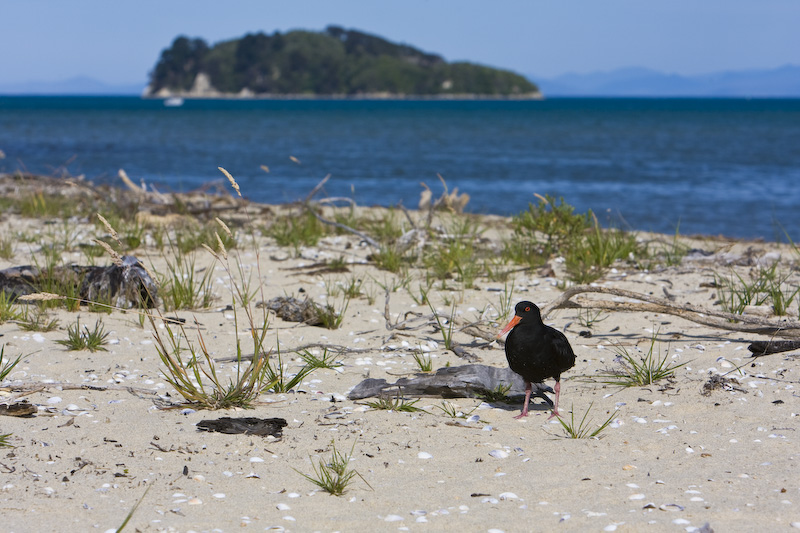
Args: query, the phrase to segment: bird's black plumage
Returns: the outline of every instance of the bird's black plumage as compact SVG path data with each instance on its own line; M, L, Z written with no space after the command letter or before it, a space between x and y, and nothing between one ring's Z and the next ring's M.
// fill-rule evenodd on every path
M505 344L506 357L511 369L522 377L526 384L526 399L521 416L527 416L530 386L532 382L540 383L547 379L552 378L556 380L556 398L553 416L559 416L558 407L561 374L575 365L575 355L565 335L561 332L543 323L539 308L531 302L523 301L516 305L514 318L500 334L510 331Z

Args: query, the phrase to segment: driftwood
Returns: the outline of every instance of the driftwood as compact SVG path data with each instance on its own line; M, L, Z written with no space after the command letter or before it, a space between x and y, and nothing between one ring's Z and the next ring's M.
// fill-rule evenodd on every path
M390 292L388 288L386 291L384 312L385 324L386 329L390 331L397 330L403 330L418 329L430 325L439 327L435 314L425 315L416 314L411 318L407 318L405 320L392 323L390 312ZM480 361L480 358L470 353L460 344L451 339L449 350L462 359L468 362L475 362ZM421 324L414 326L409 325L413 322L422 322ZM459 331L475 325L473 323ZM448 319L453 321L453 316ZM411 313L407 313L406 317Z
M48 292L53 281L62 287L75 287L71 294L77 294L77 298L84 302L106 303L116 307L125 309L137 307L151 308L155 306L157 295L157 286L141 262L135 256L123 256L119 264L114 264L105 267L72 265L55 267L44 271L35 266L23 266L10 268L0 271L0 289L9 299L14 300L22 296L42 292Z
M687 304L677 305L666 299L616 288L582 285L568 288L557 298L542 308L542 317L545 318L556 309L567 308L591 308L615 311L652 312L674 315L696 323L724 330L791 338L800 338L800 322L793 320L772 320L760 317L734 314ZM640 302L622 302L584 299L574 302L570 299L581 293L593 293L608 294Z
M800 340L784 340L780 341L774 340L769 341L754 341L748 346L748 350L752 353L754 357L789 351L800 349Z
M455 367L442 367L432 374L418 374L413 378L402 378L394 383L389 383L384 379L368 378L357 385L348 395L348 399L355 400L373 397L402 395L407 396L427 396L447 398L467 397L472 398L494 392L500 387L511 386L506 395L512 397L523 396L525 392L524 382L520 376L507 368L498 368L485 365L474 364ZM553 392L552 388L540 383L533 383L532 395L544 399L547 404L552 407L552 402L544 392Z
M278 438L282 438L282 428L288 425L284 418L265 418L265 419L250 417L237 418L223 417L215 420L203 420L197 423L196 427L200 430L230 434L242 434L264 436L272 436Z

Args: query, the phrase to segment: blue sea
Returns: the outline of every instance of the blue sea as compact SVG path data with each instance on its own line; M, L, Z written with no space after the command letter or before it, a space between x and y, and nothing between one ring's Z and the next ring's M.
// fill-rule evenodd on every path
M527 209L535 193L562 198L581 212L591 209L605 225L666 233L721 235L734 237L800 241L800 99L606 99L566 98L531 101L206 100L188 100L180 107L165 107L162 101L125 97L0 97L0 172L26 171L46 175L85 175L88 180L118 184L118 169L162 191L191 190L212 182L227 184L217 166L231 171L245 195L256 202L279 203L302 199L327 173L332 175L323 192L330 196L350 196L361 205L417 205L423 181L438 195L443 190L437 173L452 187L471 195L468 212L510 215Z

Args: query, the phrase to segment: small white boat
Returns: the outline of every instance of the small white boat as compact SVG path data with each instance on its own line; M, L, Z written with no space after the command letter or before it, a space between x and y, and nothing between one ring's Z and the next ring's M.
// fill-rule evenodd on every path
M165 99L163 103L165 107L179 107L183 105L184 103L184 99L180 97L170 97Z

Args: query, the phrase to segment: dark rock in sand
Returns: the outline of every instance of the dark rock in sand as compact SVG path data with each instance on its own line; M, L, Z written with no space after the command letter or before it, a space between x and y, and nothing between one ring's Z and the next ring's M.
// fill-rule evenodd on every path
M265 307L275 312L278 317L284 320L292 322L302 322L309 325L316 326L323 323L319 315L319 311L318 307L314 302L307 299L302 300L292 297L277 297L265 302L259 302L256 307Z

